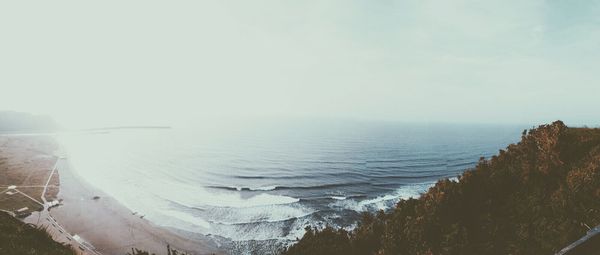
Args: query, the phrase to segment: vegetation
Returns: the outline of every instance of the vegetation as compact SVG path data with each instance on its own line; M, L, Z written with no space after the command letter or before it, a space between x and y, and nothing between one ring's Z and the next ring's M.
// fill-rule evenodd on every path
M23 223L4 212L0 212L0 254L7 255L75 255L76 253L70 248L54 241L44 229L37 228L27 224Z
M76 255L77 253L69 246L55 242L45 229L36 227L32 225L23 223L6 213L0 211L0 254L5 255ZM187 255L187 254L176 250L167 245L167 251L166 255ZM155 255L139 249L133 249L128 255Z
M131 253L127 253L127 255L155 255L157 255L153 253L151 254L149 252L137 249L138 248L132 248L132 249ZM167 255L186 255L186 253L184 253L178 252L178 251L171 248L170 249L170 245L167 245Z
M24 195L20 193L16 193L11 195L4 193L0 195L0 210L3 210L15 212L20 209L25 207L29 207L29 212L35 211L39 211L43 210L43 206L37 203ZM11 192L15 192L14 190Z
M467 171L455 182L446 179L439 182L420 198L401 201L391 212L380 212L375 215L365 214L358 227L354 231L336 230L329 227L319 231L309 228L301 240L283 253L287 255L314 254L356 254L417 254L422 255L445 254L552 254L584 235L589 228L600 224L600 129L568 128L562 122L559 121L524 132L520 143L510 145L489 160L481 159L476 168Z

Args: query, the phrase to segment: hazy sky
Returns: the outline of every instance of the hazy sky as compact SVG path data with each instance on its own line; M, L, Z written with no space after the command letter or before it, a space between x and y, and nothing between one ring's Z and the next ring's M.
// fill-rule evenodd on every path
M142 124L187 124L227 117L307 117L418 121L507 123L538 123L561 119L570 124L600 125L600 2L596 1L348 1L146 1L4 1L0 2L0 109L50 114L65 125L73 127Z

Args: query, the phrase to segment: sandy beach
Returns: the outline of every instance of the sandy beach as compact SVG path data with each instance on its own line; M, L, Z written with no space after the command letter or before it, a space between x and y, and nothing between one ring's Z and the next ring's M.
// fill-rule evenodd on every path
M77 176L65 158L58 163L58 170L60 174L60 190L58 196L63 201L61 206L51 209L50 213L71 235L77 235L90 244L100 253L109 255L124 254L134 248L146 250L152 253L166 254L167 243L172 248L192 254L224 254L217 248L217 244L201 236L183 236L165 228L157 226L133 213L114 199L88 184ZM93 199L96 195L99 199Z
M51 135L0 135L0 174L1 179L0 187L3 191L0 197L0 209L14 214L20 208L31 208L26 211L33 214L22 220L44 228L49 232L55 241L73 246L79 254L123 255L135 248L159 255L167 254L167 245L176 250L196 255L205 254L223 254L216 243L199 234L190 234L158 226L132 212L113 198L95 188L78 176L62 153ZM57 199L61 200L61 204L56 207L51 203Z

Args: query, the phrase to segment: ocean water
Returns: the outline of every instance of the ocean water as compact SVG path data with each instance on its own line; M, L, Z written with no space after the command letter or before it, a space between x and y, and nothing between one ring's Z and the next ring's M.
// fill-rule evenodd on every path
M251 245L262 242L277 246L288 244L303 235L305 226L330 226L352 228L362 212L391 209L400 199L418 196L440 179L456 177L468 168L474 167L480 157L489 157L509 144L518 141L523 127L517 126L418 124L372 122L282 121L280 122L238 123L234 125L214 125L192 128L150 129L116 129L66 133L59 136L59 140L66 150L70 161L79 176L154 223L188 232L201 233L217 239L232 253L250 253L262 245Z

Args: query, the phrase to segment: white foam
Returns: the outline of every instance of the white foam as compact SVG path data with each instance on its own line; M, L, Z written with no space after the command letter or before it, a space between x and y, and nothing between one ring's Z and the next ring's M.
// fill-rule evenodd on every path
M256 207L271 205L290 204L298 202L300 199L286 196L263 193L244 198L241 193L234 191L210 191L196 185L170 183L166 180L155 180L145 180L152 187L169 187L168 193L159 193L157 195L166 200L170 200L189 207L203 207L205 206L218 207L241 208Z
M340 196L331 196L332 199L339 200L346 200L347 198L348 197Z
M271 186L266 186L254 188L250 188L250 190L263 191L270 191L274 190L279 186L273 185Z
M316 211L297 204L287 204L285 205L272 205L257 207L250 207L241 209L235 208L210 208L203 211L202 214L205 214L209 218L211 223L228 225L241 224L284 221L307 216L316 212Z
M353 199L337 201L329 206L336 208L343 208L353 210L358 212L380 210L385 210L391 208L397 204L401 199L417 198L435 184L435 182L428 182L426 183L414 184L401 187L392 193L377 197L376 198L359 201Z
M167 226L207 235L214 235L228 238L234 241L261 240L270 240L274 239L283 240L295 240L304 234L304 228L314 220L309 214L298 218L290 223L286 221L266 221L243 224L224 224L206 221L202 218L185 212L170 210L160 210L160 215L153 215L152 220L163 226ZM237 210L231 209L231 216L242 213L243 210ZM281 208L277 210L285 211L287 209Z
M192 207L197 206L205 206L239 208L257 207L270 205L289 204L298 202L300 200L296 198L278 195L274 195L263 193L248 198L244 198L239 194L231 194L224 193L220 194L203 194L206 196L200 197L190 197L189 199L181 198L182 199L172 198L176 200L183 201L184 204L188 202Z
M304 235L306 226L311 224L314 220L309 216L307 217L300 218L291 224L283 221L269 222L264 222L253 224L229 225L214 224L212 229L210 230L211 234L227 237L234 241L261 240L270 240L274 239L283 240L296 240Z
M230 189L234 189L238 191L246 190L257 191L270 191L274 190L278 188L279 187L275 185L272 185L268 186L250 187L232 186L228 186L224 188Z
M203 219L184 212L177 211L171 210L160 210L159 212L165 215L166 216L176 218L178 219L194 225L202 227L206 229L210 229L211 227L210 223Z

